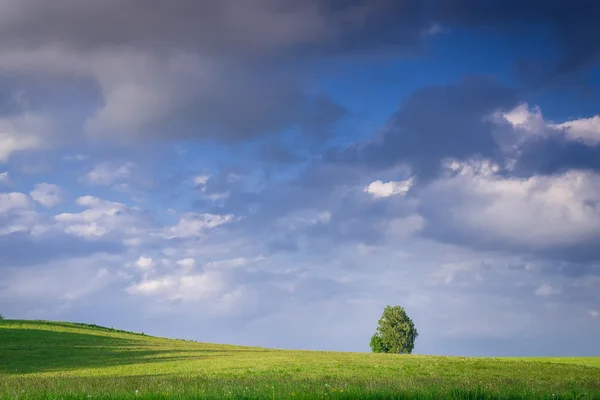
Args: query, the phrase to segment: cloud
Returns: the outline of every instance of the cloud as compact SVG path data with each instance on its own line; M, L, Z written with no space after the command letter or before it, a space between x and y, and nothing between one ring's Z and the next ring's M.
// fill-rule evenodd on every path
M468 75L456 83L445 82L447 75L433 77L439 84L407 94L389 89L383 97L372 91L374 104L362 111L363 87L374 83L363 75L382 60L384 80L402 58L423 55L429 42L464 40L498 32L512 55L523 48L511 46L526 35L551 35L558 46L539 82L593 67L596 44L578 37L593 37L597 18L582 14L581 8L529 1L485 2L472 0L424 1L208 0L180 0L177 8L163 0L82 1L0 0L0 83L17 95L0 98L0 162L10 162L10 177L18 192L30 183L17 172L28 151L49 149L30 158L49 166L44 175L61 174L61 188L38 186L29 193L0 193L0 308L17 317L78 320L193 339L275 346L368 351L368 340L385 304L405 304L424 335L417 344L422 352L507 353L523 348L525 334L549 345L535 348L555 352L554 342L577 324L593 344L600 332L592 311L598 311L600 160L596 115L552 122L539 107L524 102L534 95L484 75ZM375 136L361 141L376 121L396 95L404 99ZM55 212L59 189L88 194ZM463 57L449 75L477 72ZM560 113L580 116L572 103ZM561 70L572 54L581 61ZM338 123L352 116L350 131ZM541 302L535 293L555 296ZM572 27L566 21L587 17ZM428 65L424 57L416 65Z
M141 256L133 265L134 266L139 269L143 271L150 271L156 267L156 262L150 257Z
M552 127L566 131L567 137L573 140L580 140L589 146L600 145L600 115L596 115L590 118L585 118L569 121L555 125Z
M56 206L62 202L62 190L58 185L45 183L35 185L34 190L30 192L31 198L36 202L46 207L50 208Z
M0 163L6 163L13 153L21 151L41 148L44 144L43 140L48 132L49 120L45 117L29 112L23 114L7 117L0 116Z
M522 103L513 109L505 113L499 113L496 118L502 118L509 123L522 134L521 141L525 141L532 138L538 138L563 137L569 141L578 141L592 147L600 144L600 116L598 115L588 118L584 118L567 121L560 123L555 123L551 121L546 121L543 116L542 111L539 107L530 108L527 103Z
M0 173L0 183L5 184L9 184L10 182L9 174L7 170L6 172Z
M420 194L420 212L427 221L425 232L440 239L461 244L485 248L501 248L527 252L536 251L560 257L600 257L594 245L600 238L600 177L598 173L572 170L558 175L526 178L510 178L498 174L499 166L489 162L473 161L457 163L453 172L438 179L422 190Z
M534 291L537 296L553 296L557 295L561 293L561 290L553 287L548 284L544 283Z
M584 118L557 123L545 119L539 106L530 108L528 104L523 103L508 112L504 113L496 112L492 118L498 127L497 137L502 145L507 156L515 159L510 172L527 176L532 176L536 174L552 174L561 173L571 169L579 169L600 170L600 148L594 132L596 117Z
M15 192L10 193L0 193L0 213L5 213L11 210L28 208L30 206L30 202L29 198L26 194Z
M594 14L579 5L565 9L561 6L539 7L534 0L490 5L477 0L436 1L430 4L414 0L398 2L387 1L320 2L313 0L258 0L249 5L240 0L225 0L216 5L209 1L184 0L182 7L172 11L163 0L154 0L152 4L137 0L126 3L94 0L79 4L70 0L59 0L50 8L41 0L9 0L0 4L0 31L5 43L0 49L0 71L33 82L32 77L42 85L57 82L79 87L78 96L67 99L86 105L87 110L76 117L81 124L69 120L65 144L84 136L88 139L131 144L147 143L148 138L215 138L227 143L238 142L284 131L299 131L304 147L330 138L337 123L349 113L327 94L315 89L311 79L323 61L339 55L359 57L378 52L386 57L421 54L429 36L466 27L479 34L484 26L510 36L514 32L506 27L519 22L519 15L527 15L534 24L546 25L562 51L563 61L554 71L577 68L597 62L598 46L581 44L596 32ZM456 131L440 135L438 141L448 148L445 155L441 148L426 150L419 138L424 136L410 122L426 123L425 114L433 112L423 100L431 94L431 108L442 108L455 89L432 89L440 93L418 94L408 101L416 107L400 113L390 123L390 129L405 132L389 135L387 156L381 158L382 163L392 162L408 148L430 158L418 166L426 176L436 167L426 167L442 155L460 157L454 143L443 139L465 131L472 150L491 156L489 138L486 134L471 135L476 122L465 118L463 112L450 111L440 119L456 127ZM5 160L16 151L36 149L55 142L42 137L32 128L47 127L48 123L20 124L18 132L11 128L0 136L0 160ZM481 104L458 97L454 106L483 111L495 97L499 108L509 106L512 94L491 84L487 97L485 89L474 94ZM261 157L273 163L295 161L299 155L276 146L276 141L266 141ZM32 111L16 119L27 120L41 118ZM45 109L56 104L37 104L32 109Z
M94 166L91 171L87 173L86 178L88 183L92 185L107 186L111 186L118 183L122 183L131 177L136 167L136 164L132 162L119 163L103 162Z
M189 238L201 236L205 232L215 228L233 221L234 217L230 215L198 214L199 213L187 213L181 217L177 225L165 228L161 235L165 238L169 239L184 238Z
M158 271L152 271L140 280L131 284L127 289L128 293L135 296L151 297L171 303L206 303L206 314L240 313L244 306L248 306L252 298L256 296L255 290L246 285L242 277L248 276L249 272L239 268L247 265L252 261L244 259L242 263L234 260L232 264L226 260L205 265L201 271L197 271L193 268L195 264L195 259L184 259L176 262ZM179 267L173 271L174 264Z
M369 193L375 198L383 198L395 195L403 196L409 191L413 183L413 179L408 179L410 180L396 182L392 181L388 182L383 182L380 180L375 181L371 183L365 188L365 192Z
M194 183L199 186L204 186L208 182L211 177L208 175L199 175L195 177L194 178Z
M187 1L181 12L165 8L166 2L157 1L150 8L147 3L135 1L124 4L95 1L80 5L67 0L61 0L41 19L39 12L47 8L42 2L35 0L24 3L10 1L0 6L2 33L8 45L1 48L0 70L49 79L66 79L73 77L92 83L87 90L99 89L101 99L83 125L90 138L129 143L142 137L210 137L230 141L272 133L289 128L301 129L310 140L321 140L329 135L331 128L346 112L326 95L305 90L304 83L269 61L279 54L283 63L290 48L318 45L323 41L333 43L337 38L337 31L349 26L364 29L361 19L374 11L369 7L338 7L320 6L312 1L299 2L263 0L248 6L243 2L231 0L216 6L205 1L195 2ZM65 25L64 16L68 11L76 20L88 20L98 30L91 35L89 25ZM113 7L120 9L124 18L115 18ZM22 30L25 25L36 31ZM143 18L127 17L144 14Z
M76 201L77 205L87 208L79 213L64 213L56 215L54 219L66 233L89 240L95 240L110 235L122 238L126 242L148 234L145 232L148 227L148 222L142 217L139 209L134 207L130 207L122 203L108 201L92 196L81 196Z

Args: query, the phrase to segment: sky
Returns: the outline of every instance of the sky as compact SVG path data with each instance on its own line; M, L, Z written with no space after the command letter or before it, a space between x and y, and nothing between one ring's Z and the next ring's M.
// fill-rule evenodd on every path
M264 347L365 352L385 305L403 305L419 331L414 353L469 356L600 355L600 40L600 3L593 0L443 0L220 0L2 0L0 6L0 312L7 318L85 322L169 337Z

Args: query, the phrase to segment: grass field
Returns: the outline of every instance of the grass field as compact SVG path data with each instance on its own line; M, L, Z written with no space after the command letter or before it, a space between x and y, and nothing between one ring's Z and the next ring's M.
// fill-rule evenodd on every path
M600 358L540 358L516 359L441 357L429 356L269 350L260 348L217 345L159 338L86 325L56 322L0 320L0 399L110 399L114 398L173 399L213 398L226 399L393 399L600 399Z

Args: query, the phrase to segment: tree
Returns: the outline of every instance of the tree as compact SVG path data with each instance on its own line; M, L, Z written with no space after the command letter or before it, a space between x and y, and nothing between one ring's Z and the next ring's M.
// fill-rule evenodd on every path
M0 320L4 320L4 317L1 313L0 316Z
M378 322L378 326L375 333L371 338L370 344L371 350L375 353L390 353L411 354L414 348L414 344L418 334L413 322L407 314L404 308L400 306L386 306L381 317Z

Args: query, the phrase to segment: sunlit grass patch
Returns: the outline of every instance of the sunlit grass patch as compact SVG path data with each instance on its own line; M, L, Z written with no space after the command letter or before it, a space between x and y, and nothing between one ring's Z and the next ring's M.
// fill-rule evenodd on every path
M600 358L526 358L522 359L438 357L432 356L271 350L262 348L221 345L166 339L88 325L34 321L0 321L0 399L135 399L203 399L220 398L251 399L306 399L311 398L334 399L559 399L600 399Z

